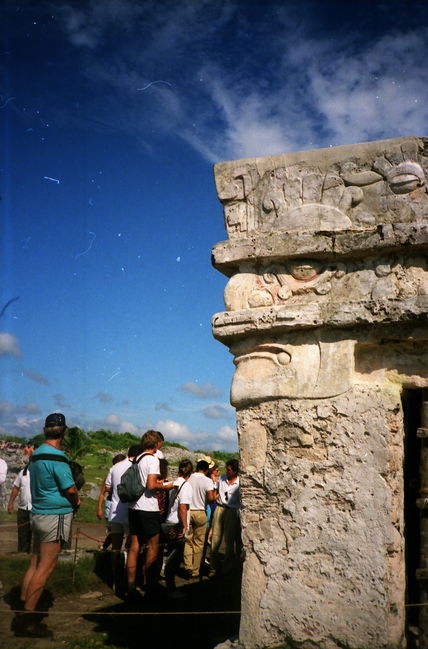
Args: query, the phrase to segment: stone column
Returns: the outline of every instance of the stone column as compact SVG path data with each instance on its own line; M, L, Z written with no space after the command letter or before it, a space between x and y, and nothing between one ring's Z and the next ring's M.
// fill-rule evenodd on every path
M403 521L403 440L405 432L401 395L403 389L428 389L428 287L427 254L428 247L427 140L410 137L271 157L216 164L215 168L216 189L223 205L228 239L213 248L213 266L230 278L224 292L226 311L213 316L213 335L231 349L236 367L231 386L231 401L236 409L241 458L242 522L245 553L240 641L247 649L278 646L311 649L393 649L405 646L405 598L406 582Z

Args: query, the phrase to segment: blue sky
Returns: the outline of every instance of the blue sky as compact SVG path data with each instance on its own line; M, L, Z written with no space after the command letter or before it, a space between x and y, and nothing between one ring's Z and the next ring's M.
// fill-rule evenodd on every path
M223 309L222 293L227 280L210 266L211 246L226 238L221 207L215 195L212 168L214 162L407 135L428 135L427 71L428 7L424 1L272 1L220 0L160 1L96 0L84 2L4 1L0 9L0 215L1 221L0 310L15 296L0 318L0 432L28 437L40 431L45 414L60 409L71 425L139 433L151 426L163 431L168 439L196 448L233 450L237 446L234 411L228 403L233 357L211 335L210 316Z

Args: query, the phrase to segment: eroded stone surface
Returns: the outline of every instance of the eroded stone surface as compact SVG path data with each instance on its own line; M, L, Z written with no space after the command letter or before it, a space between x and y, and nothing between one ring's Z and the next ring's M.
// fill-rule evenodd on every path
M229 241L216 244L212 263L229 278L224 294L226 311L213 316L213 334L231 349L236 367L230 395L237 414L242 470L242 519L245 553L240 641L246 649L275 646L311 649L398 649L405 646L405 569L403 515L403 472L405 425L401 397L403 389L421 390L428 387L428 215L426 139L411 137L216 165L217 192L223 204Z

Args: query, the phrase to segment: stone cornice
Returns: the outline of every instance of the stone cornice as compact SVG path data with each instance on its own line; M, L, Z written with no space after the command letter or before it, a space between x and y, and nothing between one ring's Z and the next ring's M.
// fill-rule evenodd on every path
M337 303L319 303L293 304L254 309L218 313L213 316L212 323L214 337L225 344L229 344L231 340L243 336L247 336L268 330L275 334L287 331L320 328L347 328L362 325L370 325L382 323L428 322L428 294L404 299L391 299L356 301L345 301Z
M223 241L213 247L212 262L214 267L228 277L239 271L240 264L248 262L267 261L282 261L288 258L301 258L308 257L319 259L339 260L366 256L377 252L386 253L400 252L411 245L412 249L428 249L428 221L413 223L384 224L362 230L349 230L337 232L300 232L260 234L243 239Z

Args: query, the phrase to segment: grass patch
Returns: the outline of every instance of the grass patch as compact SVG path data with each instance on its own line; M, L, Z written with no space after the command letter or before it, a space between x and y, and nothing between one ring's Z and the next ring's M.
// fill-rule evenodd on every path
M111 649L118 649L114 646L108 642L108 634L104 633L96 632L98 633L83 635L85 636L67 638L64 640L62 642L65 649L105 649L107 646Z
M81 496L81 504L78 512L74 519L73 525L74 529L79 523L85 523L100 524L105 523L105 520L100 521L97 517L97 500L87 498L83 493ZM104 528L101 533L104 537Z
M17 515L16 510L16 508L12 514L10 514L6 511L0 511L0 524L9 524L13 525L16 524L16 519Z
M85 556L77 562L73 584L73 561L59 561L53 573L48 582L47 587L55 595L63 595L73 593L81 593L99 589L101 581L94 572L95 568L94 556ZM30 559L25 557L16 557L10 556L7 558L0 558L0 580L9 587L18 586L21 582L24 574L28 567Z

